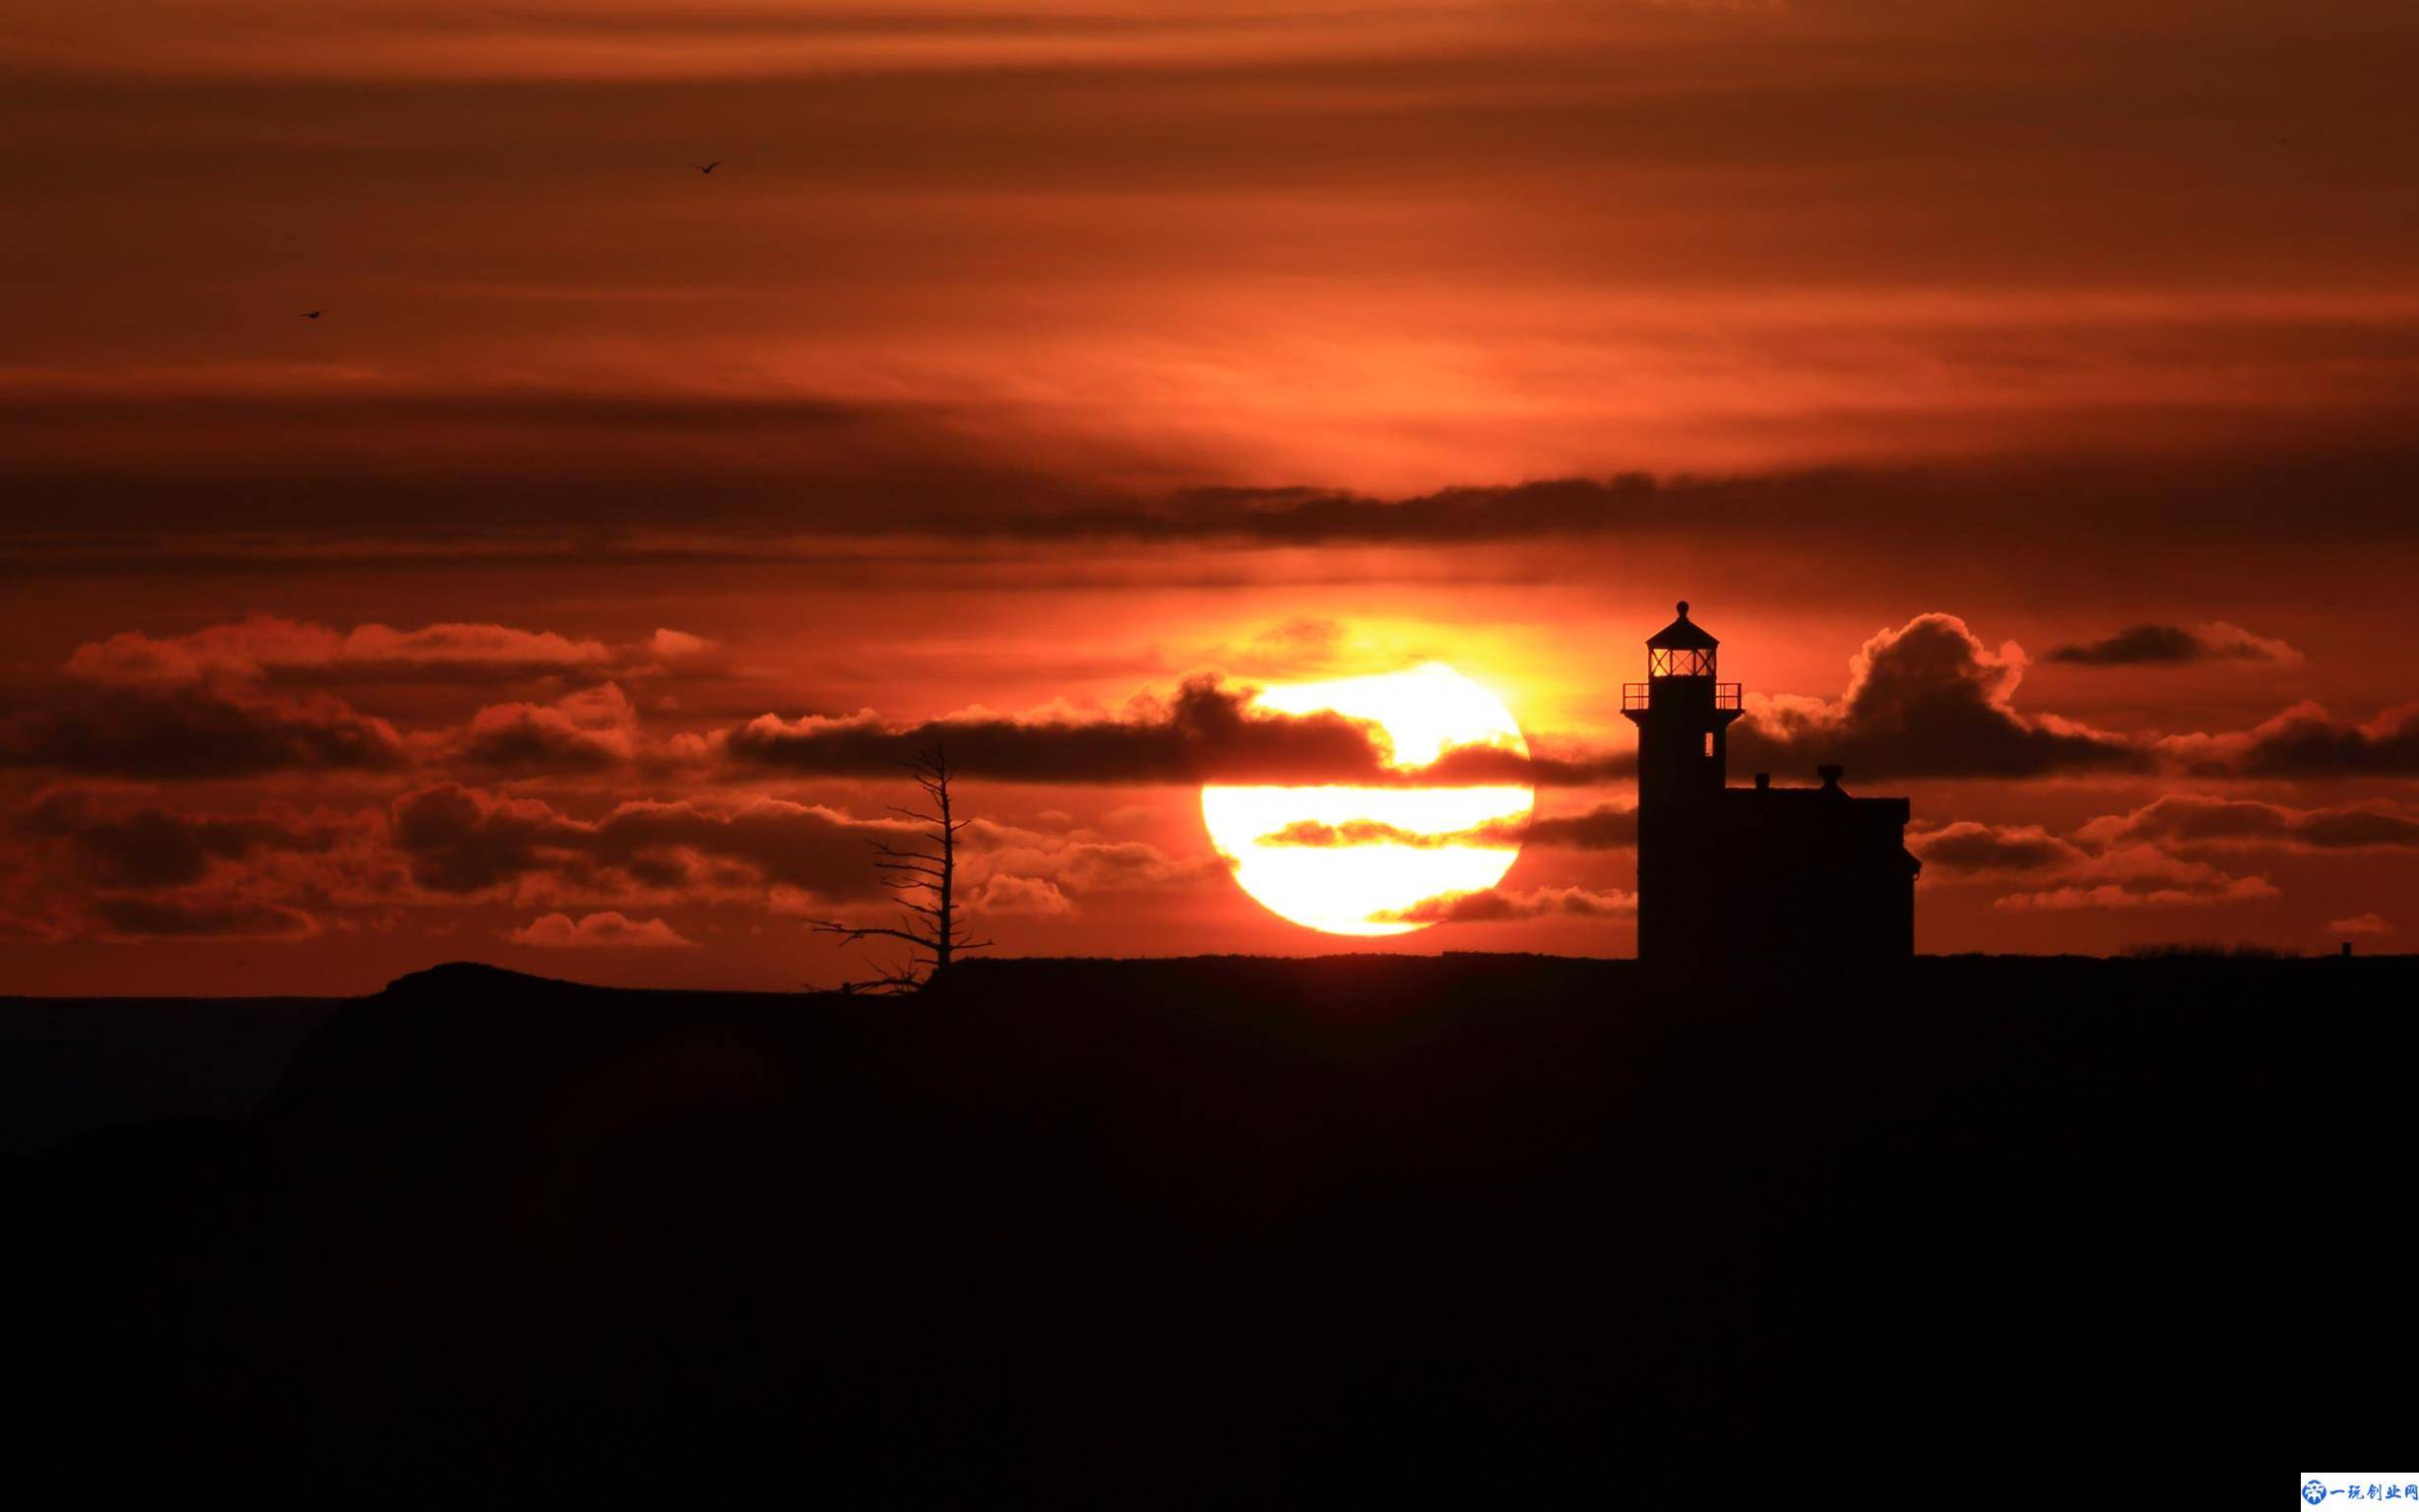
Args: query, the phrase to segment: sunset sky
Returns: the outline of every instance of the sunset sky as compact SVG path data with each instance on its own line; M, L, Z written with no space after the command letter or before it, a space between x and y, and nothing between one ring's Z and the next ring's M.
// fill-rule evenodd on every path
M809 918L884 916L865 844L907 794L895 758L938 734L960 759L978 928L1011 954L1633 949L1633 788L1619 688L1685 597L1748 691L1731 773L1798 784L1835 758L1855 792L1912 797L1922 951L2107 952L2157 940L2407 951L2419 926L2419 11L2404 0L1847 0L1481 5L577 0L118 0L102 8L0 0L0 992L351 992L452 958L611 982L784 987L864 975ZM1434 927L1372 939L1302 928L1246 898L1203 829L1202 784L1394 782L1370 725L1270 710L1250 690L1437 663L1466 673L1518 721L1537 821L1504 881Z

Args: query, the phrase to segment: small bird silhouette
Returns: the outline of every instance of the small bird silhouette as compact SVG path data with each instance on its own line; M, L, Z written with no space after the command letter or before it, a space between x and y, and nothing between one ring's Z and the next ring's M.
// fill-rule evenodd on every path
M710 174L721 165L722 159L717 159L704 164L689 164L704 174Z
M308 312L302 312L299 318L313 320L317 320L321 318L324 312L316 309Z

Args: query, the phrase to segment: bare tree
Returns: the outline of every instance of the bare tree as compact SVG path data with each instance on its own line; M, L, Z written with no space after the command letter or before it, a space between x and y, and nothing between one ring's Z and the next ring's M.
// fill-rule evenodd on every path
M843 983L843 991L902 992L919 988L962 953L988 947L991 941L975 939L966 925L956 891L957 836L973 822L955 817L951 792L952 774L944 748L936 744L903 764L923 793L926 807L888 806L890 811L904 816L929 831L915 846L895 846L879 840L868 841L877 854L876 870L902 909L899 927L852 924L836 920L810 920L812 931L840 935L845 945L876 938L903 941L909 948L905 962L873 978Z

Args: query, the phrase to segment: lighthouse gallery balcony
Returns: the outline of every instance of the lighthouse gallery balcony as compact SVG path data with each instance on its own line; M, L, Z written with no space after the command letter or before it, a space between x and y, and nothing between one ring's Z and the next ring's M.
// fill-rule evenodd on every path
M1648 709L1655 701L1654 690L1661 689L1663 702L1686 701L1699 689L1706 687L1706 680L1687 677L1658 677L1646 682L1627 682L1623 685L1622 706L1624 711ZM1718 710L1736 711L1742 709L1741 694L1742 684L1737 682L1711 682L1711 707Z

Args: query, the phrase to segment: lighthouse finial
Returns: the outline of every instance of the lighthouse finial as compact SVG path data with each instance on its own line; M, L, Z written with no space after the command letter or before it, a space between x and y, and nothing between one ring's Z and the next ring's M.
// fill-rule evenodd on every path
M1689 603L1684 599L1677 602L1677 610L1679 617L1686 619L1689 611Z

